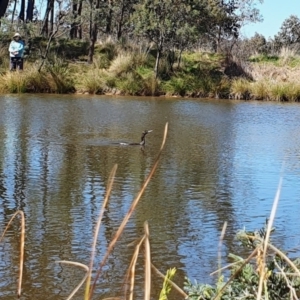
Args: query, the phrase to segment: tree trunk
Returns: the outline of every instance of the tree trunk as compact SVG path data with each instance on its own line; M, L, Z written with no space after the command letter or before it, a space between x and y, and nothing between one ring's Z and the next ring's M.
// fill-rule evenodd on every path
M48 24L49 14L51 11L51 9L54 5L54 0L48 0L47 3L47 7L44 18L43 23L42 29L41 31L41 35L48 36Z
M17 0L15 0L12 13L12 17L11 24L15 23L14 22L14 18L16 10Z
M73 2L72 8L72 12L74 20L71 25L70 34L70 38L73 39L77 37L77 32L78 28L77 24L78 24L76 19L78 15L78 12L77 1L75 0L77 2Z
M106 19L106 27L105 32L106 34L110 34L111 33L112 19L113 12L112 7L112 2L111 0L107 1L109 2L109 6L108 13Z
M94 21L94 23L91 30L91 34L89 50L88 55L88 62L90 65L93 61L94 52L95 44L97 39L98 27L96 23Z
M123 20L124 16L125 8L124 2L123 0L122 4L120 16L117 26L117 40L121 40L120 39L122 35Z
M51 3L50 19L50 31L49 36L52 35L53 31L54 33L54 0L52 0Z
M88 63L92 64L93 60L95 44L97 40L98 30L98 25L93 14L93 10L98 9L100 6L100 0L97 0L96 4L94 7L92 0L90 0L90 10L91 8L90 15L90 43L88 55Z
M26 17L26 22L30 22L33 21L33 17L34 5L34 0L28 0L27 4Z
M160 38L159 42L157 46L157 52L155 66L154 70L155 76L156 79L158 76L158 72L159 64L162 52L163 38L161 35Z
M20 10L19 17L20 20L24 21L25 17L24 18L25 12L25 0L21 0L21 6Z
M1 0L0 11L0 18L4 17L5 14L8 7L9 0Z
M78 28L77 37L80 39L82 39L82 28L81 21L80 19L80 25L79 23ZM84 1L80 0L79 5L78 12L78 16L81 17L82 9L82 2Z

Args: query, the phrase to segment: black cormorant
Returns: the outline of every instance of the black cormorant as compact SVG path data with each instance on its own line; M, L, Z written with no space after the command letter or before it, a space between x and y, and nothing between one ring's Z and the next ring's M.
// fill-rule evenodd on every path
M141 141L141 142L137 143L133 143L121 142L117 144L124 145L137 145L144 146L145 144L145 136L149 133L153 131L151 130L145 130L142 132Z

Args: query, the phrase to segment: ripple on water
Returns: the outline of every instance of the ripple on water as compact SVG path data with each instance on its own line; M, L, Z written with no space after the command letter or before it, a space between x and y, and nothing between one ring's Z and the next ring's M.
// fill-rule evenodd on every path
M104 213L97 245L95 263L99 264L106 250L152 167L160 146L165 122L169 121L168 138L158 168L109 258L97 286L96 295L103 298L122 295L124 279L134 251L132 243L137 241L144 235L144 221L149 223L152 262L163 273L173 266L178 268L177 284L182 285L186 275L201 282L213 282L209 274L217 268L218 243L224 222L228 222L225 237L222 244L222 264L227 263L227 253L241 251L234 238L236 231L242 228L253 230L261 228L269 215L281 173L283 177L281 195L275 221L274 243L296 256L299 252L299 214L300 136L298 128L300 106L277 103L239 102L225 101L171 100L129 98L125 101L119 98L39 96L9 97L0 102L0 223L3 228L16 209L22 209L26 216L26 255L24 285L24 299L29 299L33 293L38 299L47 294L49 299L65 299L75 282L80 282L84 271L70 266L57 264L56 260L68 260L89 263L93 235L106 190L110 172L114 164L118 165L112 192ZM0 297L15 299L15 276L6 274L15 274L17 270L19 245L17 235L18 225L14 224L8 232L5 243L0 245ZM145 128L154 129L147 139L146 147L143 152L139 147L122 147L111 144L120 141L136 141ZM137 265L137 298L143 294L144 258L141 250ZM156 299L162 282L155 277L153 294Z

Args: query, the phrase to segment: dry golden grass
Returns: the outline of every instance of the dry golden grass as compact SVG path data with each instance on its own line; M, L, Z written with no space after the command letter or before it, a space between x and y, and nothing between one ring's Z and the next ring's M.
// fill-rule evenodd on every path
M108 71L117 75L128 72L128 71L132 70L132 67L134 63L134 55L133 53L129 53L123 52L125 53L119 53L117 57L112 61Z
M231 98L233 98L236 100L247 99L247 95L249 94L249 81L243 78L239 79L237 79L232 81L230 91Z

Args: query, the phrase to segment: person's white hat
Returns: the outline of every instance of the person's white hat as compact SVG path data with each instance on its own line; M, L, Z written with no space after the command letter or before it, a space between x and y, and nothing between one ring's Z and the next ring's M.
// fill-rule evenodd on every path
M15 33L13 37L13 38L17 37L21 37L22 36L18 33Z

